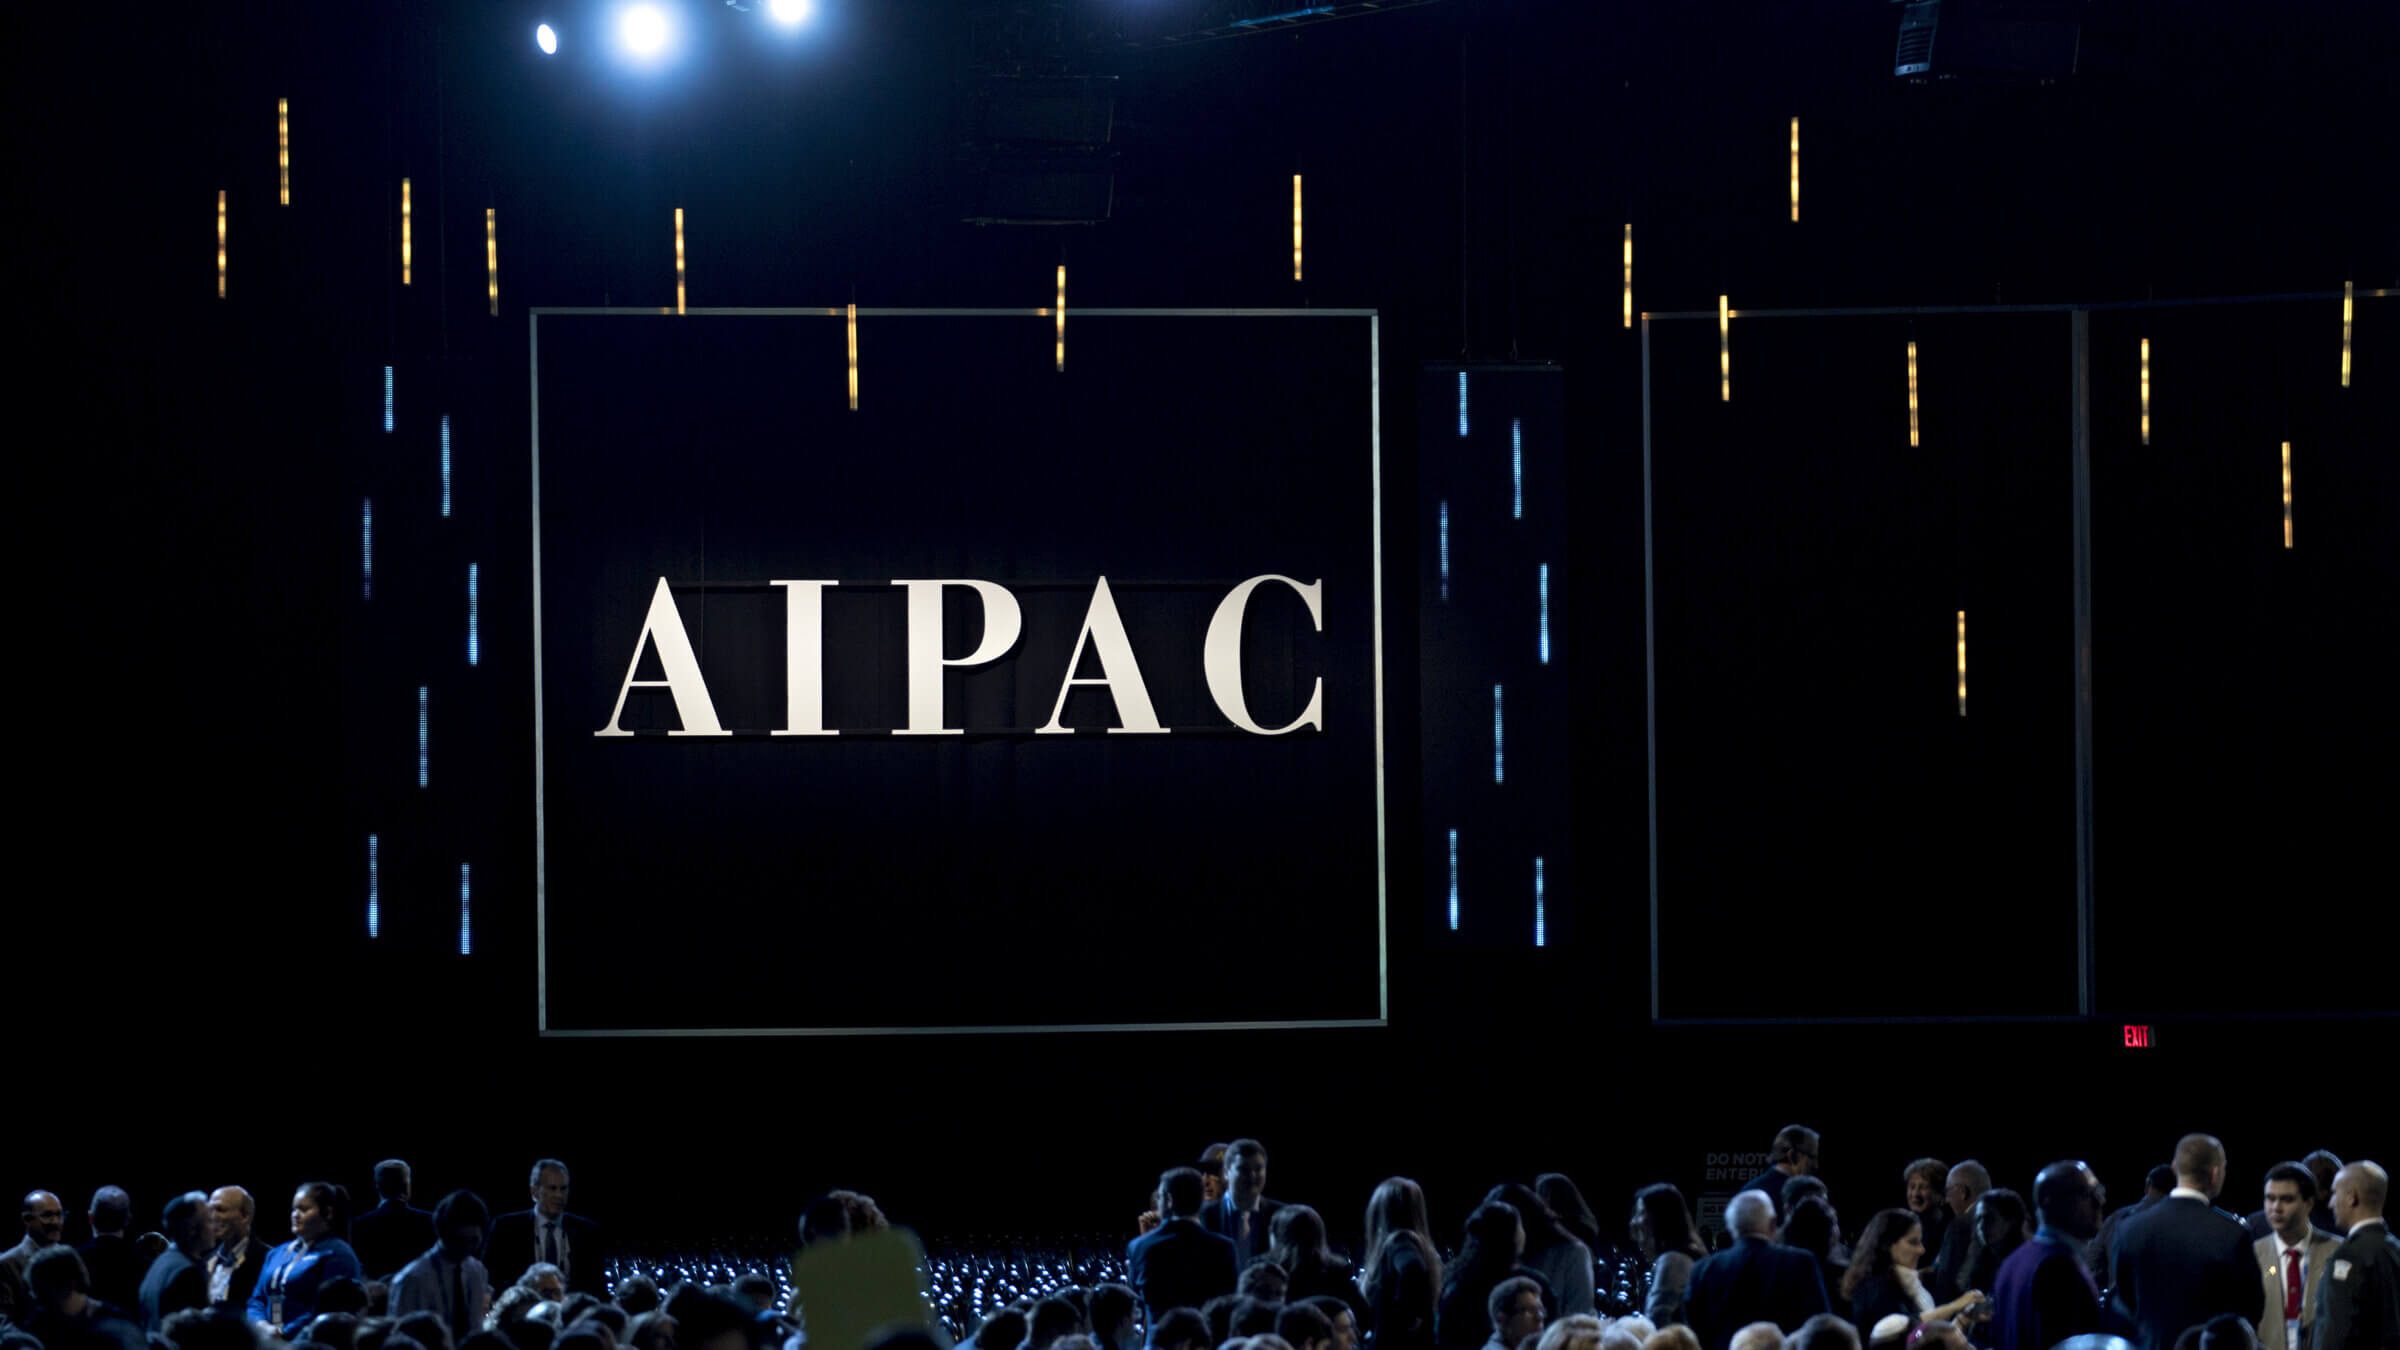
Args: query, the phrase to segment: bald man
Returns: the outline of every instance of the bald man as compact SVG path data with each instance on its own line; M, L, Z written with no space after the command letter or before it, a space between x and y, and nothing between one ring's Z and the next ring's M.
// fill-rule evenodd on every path
M2335 1176L2332 1203L2335 1221L2347 1228L2348 1236L2335 1251L2329 1269L2318 1284L2314 1350L2395 1350L2400 1347L2400 1251L2392 1242L2384 1219L2390 1181L2385 1169L2369 1160L2346 1164Z
M205 1262L211 1306L246 1307L271 1248L253 1234L254 1200L241 1186L225 1186L212 1191L208 1200L213 1244Z
M64 1232L64 1207L58 1196L48 1191L36 1190L25 1195L21 1201L20 1214L24 1235L19 1244L0 1255L0 1318L21 1323L33 1315L27 1281L27 1270L34 1256L59 1242Z

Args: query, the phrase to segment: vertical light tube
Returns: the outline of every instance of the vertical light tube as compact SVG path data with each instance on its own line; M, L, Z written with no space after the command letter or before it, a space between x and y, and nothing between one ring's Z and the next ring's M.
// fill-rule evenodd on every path
M1549 587L1549 568L1547 562L1538 566L1538 652L1540 664L1548 665L1550 658Z
M1521 520L1523 516L1523 475L1521 418L1511 418L1512 475L1512 518Z
M2145 447L2151 443L2151 404L2150 345L2147 337L2140 339L2140 420L2141 442Z
M1623 266L1623 327L1629 330L1633 327L1633 234L1631 224L1627 222L1623 228L1622 258Z
M858 340L856 304L847 305L848 398L850 411L856 411L859 407Z
M471 879L470 863L461 862L459 873L459 952L462 956L472 954Z
M227 278L227 193L221 188L217 195L217 266L218 296L221 300L226 297Z
M412 284L412 213L411 180L404 176L401 182L400 215L400 245L401 285L406 286Z
M496 253L496 208L486 208L487 297L489 314L494 317L498 316L497 258Z
M1066 269L1063 263L1057 266L1056 273L1055 332L1055 363L1057 372L1064 372L1064 345L1066 293Z
M1546 907L1544 858L1537 856L1534 860L1533 898L1534 906L1533 945L1538 948L1546 946Z
M440 516L444 519L450 518L452 513L451 472L452 467L451 420L449 414L441 414L439 423L440 435Z
M1448 881L1448 919L1450 931L1456 932L1459 928L1459 831L1454 828L1448 831Z
M1451 569L1450 564L1450 517L1447 500L1438 502L1437 519L1439 583L1440 599L1446 603L1449 597Z
M2284 548L2289 549L2293 547L2292 479L2291 462L2291 443L2287 441L2281 443Z
M479 664L479 564L470 561L467 577L467 660L471 667Z
M417 785L422 789L429 786L429 687L420 685L417 692L418 711L417 716Z
M1296 282L1302 279L1302 175L1295 173L1293 177L1293 278Z
M674 211L677 312L679 316L685 314L686 288L686 266L684 228L684 208L678 206Z
M1468 373L1463 370L1458 373L1458 436L1465 437L1469 435L1468 396Z
M370 832L368 839L366 918L367 935L371 940L379 937L380 917L379 836Z
M1918 346L1914 338L1907 341L1907 360L1909 435L1909 443L1912 448L1920 447L1919 420Z
M290 205L289 192L288 98L278 98L279 185L279 205L286 206Z
M1965 612L1961 608L1957 613L1956 657L1957 669L1957 694L1959 715L1965 717L1967 712L1967 649Z
M372 501L368 498L362 500L362 599L372 600L373 566Z
M388 434L394 431L394 367L388 364L384 369L384 381L383 431Z
M2350 387L2352 363L2351 346L2354 294L2354 281L2346 280L2344 284L2342 319L2342 352L2341 381L2343 389Z
M1800 181L1800 162L1799 117L1793 116L1790 120L1789 146L1790 150L1790 218L1795 224L1799 219Z
M1719 302L1720 364L1720 387L1721 401L1730 402L1730 367L1729 324L1730 313L1727 295L1721 293Z
M1504 784L1504 687L1495 683L1493 696L1494 710L1494 784Z

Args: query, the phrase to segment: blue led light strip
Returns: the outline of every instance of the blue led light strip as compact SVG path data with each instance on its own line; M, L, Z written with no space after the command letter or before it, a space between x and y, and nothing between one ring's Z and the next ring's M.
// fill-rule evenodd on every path
M467 576L467 659L471 667L479 664L479 565L470 561ZM1545 617L1545 661L1546 657L1546 621Z
M1511 418L1513 518L1522 520L1524 512L1524 497L1521 419Z
M429 688L421 685L417 692L417 752L418 756L417 785L422 789L429 785L428 719Z
M384 369L383 431L388 434L394 431L394 367L387 365Z
M362 598L372 600L373 571L372 502L370 498L362 500Z
M1550 659L1549 590L1549 569L1547 563L1539 564L1538 577L1539 619L1538 626L1538 647L1540 663L1547 665Z
M1459 926L1459 831L1454 828L1448 831L1449 860L1448 922L1450 930L1456 932Z
M1494 783L1499 784L1504 782L1504 743L1503 686L1495 683L1494 690Z
M1469 433L1468 408L1468 374L1462 370L1458 375L1458 435L1465 438Z
M459 951L461 955L472 955L472 931L470 865L462 861L459 873Z
M370 939L379 938L380 920L379 850L379 836L371 833L368 837L368 879L366 909L367 934Z
M1440 597L1445 603L1449 599L1450 568L1450 547L1449 509L1446 500L1438 503L1438 557L1439 563Z
M1544 859L1537 856L1534 860L1534 917L1533 942L1536 947L1546 947L1545 885L1544 880Z
M452 466L451 421L449 414L443 414L440 419L440 483L441 487L440 516L447 520L452 514L451 473Z

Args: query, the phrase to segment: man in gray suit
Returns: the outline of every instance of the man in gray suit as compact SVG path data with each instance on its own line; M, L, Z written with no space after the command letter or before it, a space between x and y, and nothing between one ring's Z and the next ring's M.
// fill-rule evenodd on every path
M2267 1309L2258 1326L2260 1350L2313 1350L2318 1286L2341 1239L2313 1227L2310 1214L2317 1199L2314 1174L2295 1162L2279 1163L2266 1173L2263 1210L2271 1231L2252 1245L2267 1288Z
M389 1287L388 1315L396 1319L421 1311L436 1314L450 1328L454 1346L482 1327L489 1291L488 1272L475 1254L483 1245L490 1217L488 1207L475 1193L461 1190L445 1196L434 1209L436 1245L394 1274Z

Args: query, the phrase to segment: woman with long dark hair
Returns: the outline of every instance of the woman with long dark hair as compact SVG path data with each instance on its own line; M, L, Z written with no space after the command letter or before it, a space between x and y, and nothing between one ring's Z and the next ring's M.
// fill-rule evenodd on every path
M1534 1189L1556 1218L1559 1226L1582 1240L1596 1253L1601 1250L1600 1227L1598 1218L1573 1180L1562 1173L1546 1173L1536 1178Z
M1270 1246L1265 1257L1288 1272L1286 1304L1314 1297L1335 1297L1351 1308L1355 1324L1365 1324L1368 1308L1357 1286L1353 1266L1329 1250L1324 1220L1311 1206L1288 1203L1276 1211L1270 1222Z
M1468 1220L1461 1250L1446 1275L1437 1309L1437 1339L1440 1350L1476 1350L1493 1334L1486 1303L1489 1295L1502 1281L1515 1276L1527 1277L1541 1285L1545 1307L1555 1306L1555 1297L1541 1273L1521 1263L1526 1237L1517 1209L1508 1203L1487 1201Z
M1903 1208L1880 1211L1869 1223L1854 1250L1849 1271L1842 1280L1838 1297L1848 1302L1850 1319L1859 1330L1862 1344L1871 1339L1874 1326L1885 1316L1903 1315L1913 1324L1936 1320L1955 1320L1959 1314L1985 1297L1978 1288L1938 1307L1920 1279L1917 1268L1925 1253L1921 1225L1915 1215Z
M1812 1195L1801 1198L1786 1217L1779 1240L1781 1245L1808 1253L1818 1263L1820 1274L1829 1293L1839 1289L1848 1271L1848 1260L1838 1253L1838 1217L1826 1197Z
M1650 1269L1650 1290L1642 1312L1656 1327L1685 1321L1686 1301L1693 1266L1707 1254L1692 1223L1688 1207L1679 1190L1669 1183L1657 1183L1641 1188L1635 1196L1628 1232Z
M1443 1265L1429 1237L1411 1226L1391 1227L1370 1250L1362 1291L1369 1304L1370 1350L1436 1350L1437 1294L1443 1283Z
M333 1183L313 1182L302 1185L293 1196L290 1218L294 1239L269 1251L246 1309L251 1322L266 1324L281 1335L313 1317L319 1292L333 1279L363 1279L361 1262L346 1240L350 1206L346 1189Z
M1556 1300L1549 1310L1550 1319L1570 1314L1589 1314L1596 1311L1596 1275L1592 1248L1561 1226L1547 1204L1531 1188L1517 1183L1504 1183L1487 1194L1486 1202L1501 1201L1516 1207L1527 1236L1522 1262L1543 1274Z

